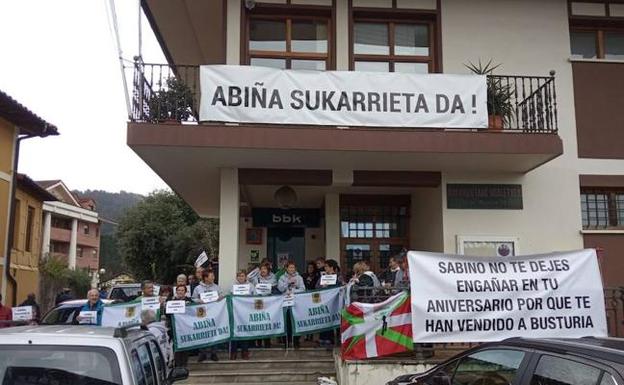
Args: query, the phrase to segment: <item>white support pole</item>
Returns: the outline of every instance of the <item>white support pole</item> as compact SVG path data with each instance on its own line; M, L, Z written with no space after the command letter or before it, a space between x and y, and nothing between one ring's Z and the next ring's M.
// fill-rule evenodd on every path
M73 218L72 223L72 227L71 231L69 251L68 262L68 267L71 269L75 269L76 265L77 245L78 220Z
M42 258L48 258L50 251L51 227L51 212L47 211L44 214L43 234L42 241Z
M238 170L235 168L224 168L220 170L220 200L219 223L219 286L224 290L230 287L235 280L238 267L239 239L239 195Z

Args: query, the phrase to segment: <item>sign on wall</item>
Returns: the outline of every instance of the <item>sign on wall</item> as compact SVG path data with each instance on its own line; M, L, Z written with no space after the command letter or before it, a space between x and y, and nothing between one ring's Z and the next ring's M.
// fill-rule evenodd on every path
M290 209L268 208L254 208L252 211L252 217L253 225L257 227L294 227L298 226L313 227L320 227L320 209Z
M475 75L380 73L349 71L317 71L283 70L265 67L222 65L206 65L200 67L201 100L200 105L200 121L207 121L352 126L470 128L487 128L486 76Z
M447 184L447 209L502 209L519 210L523 209L522 186L518 184Z
M506 338L530 335L534 338L576 338L586 336L607 337L607 330L603 288L595 250L590 249L579 251L505 258L491 257L473 257L409 251L409 259L412 311L413 342L424 343L475 342L499 341Z

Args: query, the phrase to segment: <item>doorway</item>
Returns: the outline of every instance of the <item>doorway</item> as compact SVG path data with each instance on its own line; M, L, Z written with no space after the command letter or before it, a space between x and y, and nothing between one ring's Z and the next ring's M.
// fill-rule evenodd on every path
M277 269L280 265L280 261L284 259L294 261L300 274L304 273L306 268L305 253L305 229L296 227L273 227L268 229L267 238L267 254L273 265Z

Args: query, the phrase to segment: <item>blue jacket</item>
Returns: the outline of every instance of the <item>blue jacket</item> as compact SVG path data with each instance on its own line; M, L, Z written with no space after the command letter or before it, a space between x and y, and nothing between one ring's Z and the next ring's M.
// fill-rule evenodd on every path
M86 304L82 306L81 311L96 311L97 313L97 326L101 325L103 309L104 305L103 301L99 298L98 300L95 305L96 306L90 306L90 302L89 304L88 300Z

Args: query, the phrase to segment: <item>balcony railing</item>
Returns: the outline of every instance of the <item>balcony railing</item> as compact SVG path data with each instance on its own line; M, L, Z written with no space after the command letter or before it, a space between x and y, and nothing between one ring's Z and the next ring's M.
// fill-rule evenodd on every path
M138 61L135 63L132 102L132 121L153 123L171 121L197 124L200 98L199 65L178 65L174 67L164 64L149 64ZM488 111L490 115L490 126L508 132L541 133L556 133L558 129L557 120L557 105L554 72L549 76L487 75L488 93Z

